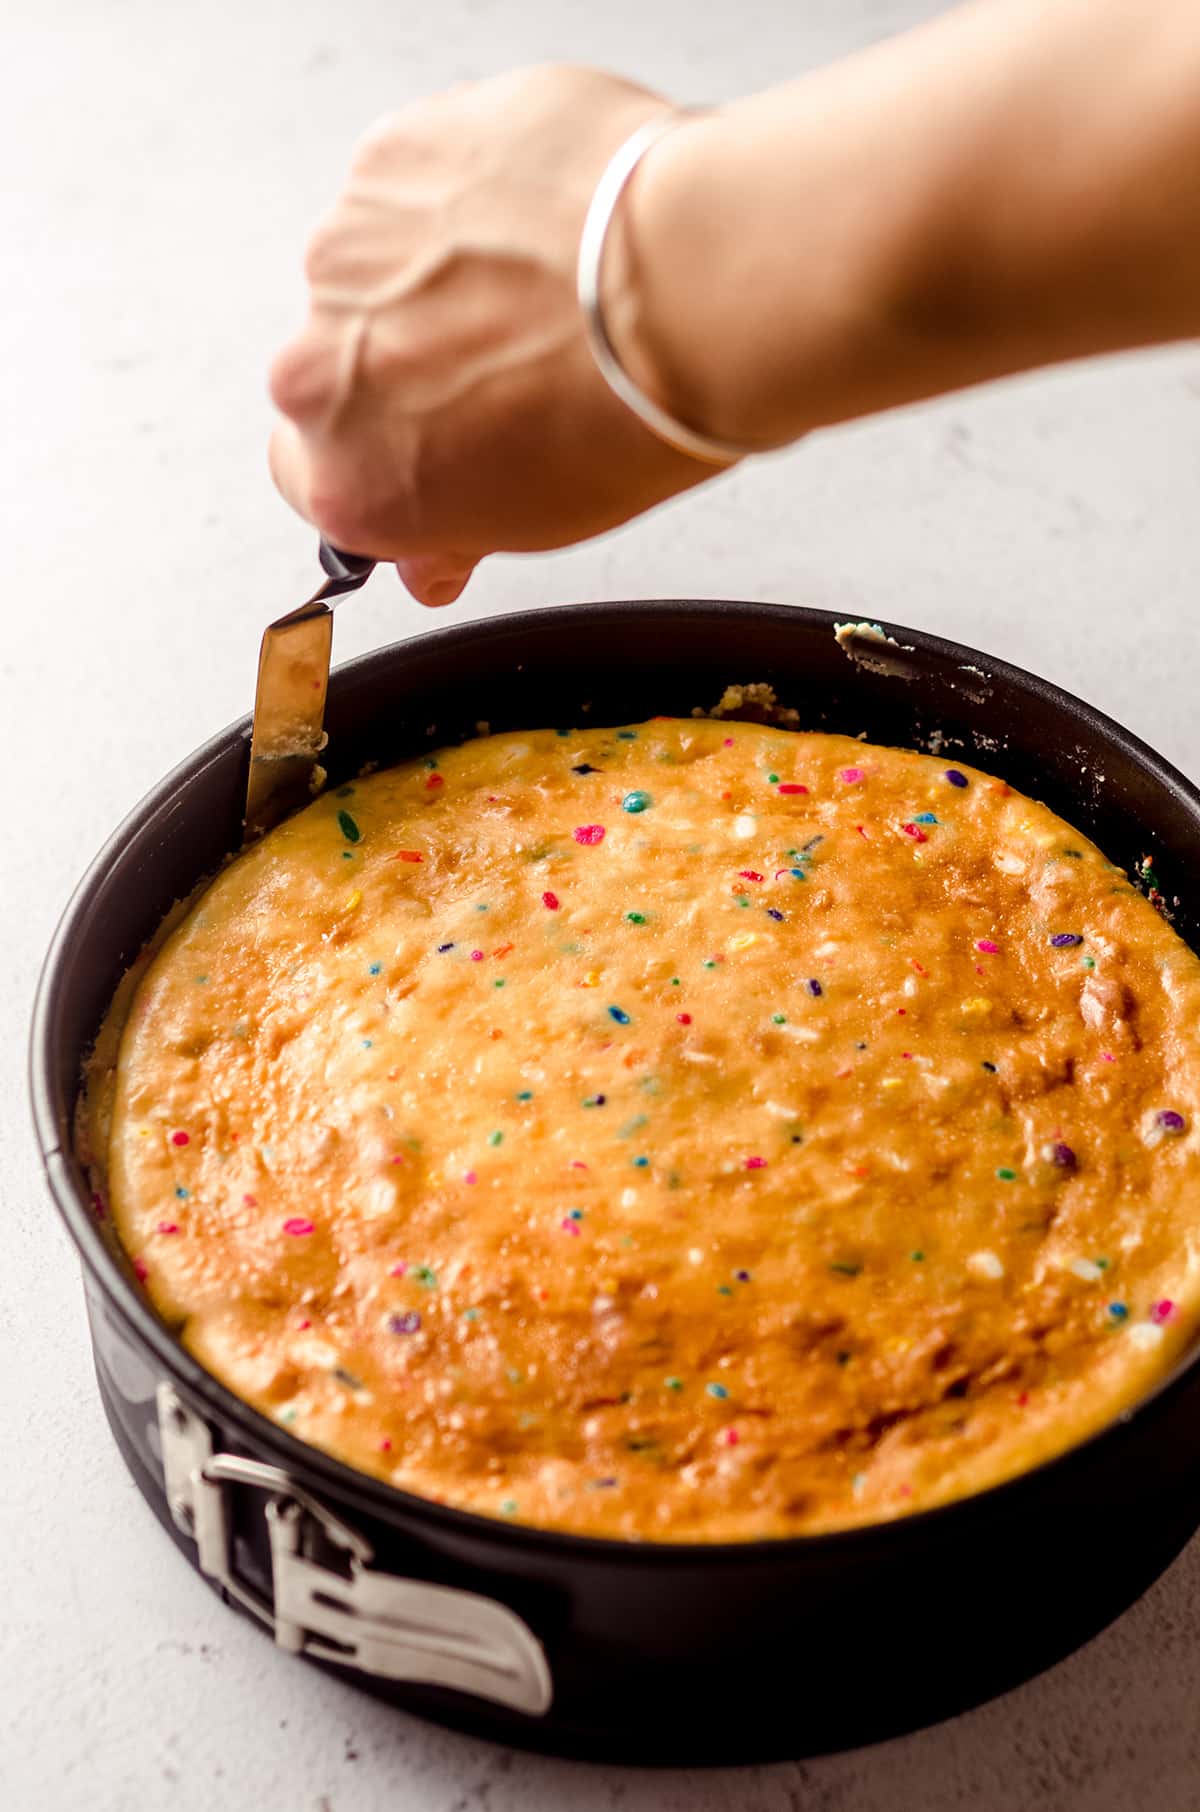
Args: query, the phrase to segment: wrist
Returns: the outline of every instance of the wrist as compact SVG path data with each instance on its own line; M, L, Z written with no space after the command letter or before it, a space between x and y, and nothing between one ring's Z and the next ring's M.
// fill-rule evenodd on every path
M605 314L616 355L635 382L680 421L709 436L755 450L783 446L812 430L1016 369L1036 358L1011 317L998 322L984 223L964 217L956 162L974 147L969 125L943 129L921 114L903 113L865 57L688 122L652 148L632 180L614 222L605 274ZM893 90L903 95L902 71L884 69Z
M631 183L616 221L610 325L615 350L632 377L679 420L718 440L766 450L817 428L1044 364L1195 332L1200 265L1188 227L1197 210L1186 151L1196 134L1177 64L1199 54L1192 10L1162 4L1182 36L1147 31L1140 9L1070 0L1049 10L1034 0L953 8L930 23L800 79L689 122L654 146Z
M680 114L671 112L647 119L613 154L595 187L583 222L576 259L576 293L588 345L600 374L619 400L661 441L683 455L704 464L721 466L738 463L747 450L690 427L634 377L615 349L606 312L616 294L624 299L627 329L642 291L633 270L632 241L609 255L614 262L620 259L620 271L615 274L611 264L606 270L605 255L615 215L631 179L650 150L683 123ZM664 396L672 390L645 355L647 349L639 342L634 359L640 373ZM627 342L636 337L627 330Z
M748 419L747 400L739 396L737 361L729 356L729 299L718 294L722 284L711 267L722 226L710 208L714 175L714 116L699 113L651 148L629 182L611 225L602 278L605 325L618 359L637 387L686 428L751 449L768 444Z
M632 378L677 419L716 439L763 451L790 443L812 429L894 399L873 394L882 362L896 359L895 300L912 275L902 270L913 249L900 243L883 193L836 153L819 107L810 121L795 89L785 96L777 91L689 121L652 148L632 181L616 217L605 283L605 314L617 353Z
M699 433L755 451L793 436L770 437L770 426L759 420L753 386L747 384L744 363L732 354L736 309L721 272L734 248L724 243L729 225L712 208L721 150L714 115L697 115L650 148L631 180L611 225L602 281L604 315L610 339L624 370L639 388L675 419Z

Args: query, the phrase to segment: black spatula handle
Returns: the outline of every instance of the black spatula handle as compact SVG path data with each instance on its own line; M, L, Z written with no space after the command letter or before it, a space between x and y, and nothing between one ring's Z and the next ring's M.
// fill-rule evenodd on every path
M321 566L331 579L347 582L341 588L347 591L355 588L363 583L373 570L376 563L372 558L353 554L336 548L322 538L320 543L319 554Z

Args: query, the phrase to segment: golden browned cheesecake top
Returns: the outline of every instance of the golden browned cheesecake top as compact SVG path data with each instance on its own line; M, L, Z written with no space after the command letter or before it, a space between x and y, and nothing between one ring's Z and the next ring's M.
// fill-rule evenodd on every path
M292 1432L409 1491L489 1514L593 1534L689 1540L773 1537L877 1520L973 1491L1035 1463L1108 1421L1167 1368L1195 1327L1200 1226L1200 963L1088 840L1000 781L940 757L742 724L662 719L633 727L487 737L331 791L232 863L190 909L141 974L114 1071L95 1075L90 1136L120 1236L154 1305L213 1374Z

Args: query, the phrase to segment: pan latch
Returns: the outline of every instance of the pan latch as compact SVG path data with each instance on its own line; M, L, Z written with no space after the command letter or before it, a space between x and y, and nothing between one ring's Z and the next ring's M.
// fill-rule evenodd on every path
M238 1455L214 1453L208 1425L170 1382L159 1383L157 1403L167 1497L175 1526L196 1543L199 1568L232 1598L268 1626L280 1648L384 1678L452 1688L537 1716L546 1714L552 1699L552 1684L544 1650L526 1623L508 1607L478 1594L375 1571L371 1543L278 1468ZM272 1575L269 1591L256 1588L234 1570L229 1493L238 1486L265 1492Z

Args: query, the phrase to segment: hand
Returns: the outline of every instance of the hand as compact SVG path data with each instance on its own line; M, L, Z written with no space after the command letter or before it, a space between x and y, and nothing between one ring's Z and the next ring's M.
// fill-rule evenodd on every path
M346 191L309 246L310 313L298 338L276 358L271 380L273 399L286 418L270 443L272 473L284 497L336 545L395 563L410 592L427 605L447 604L459 595L476 563L491 551L557 548L608 529L714 473L658 441L610 391L590 358L575 294L575 264L582 223L596 182L614 151L641 123L665 110L663 99L629 82L587 69L541 67L464 87L406 109L377 125L358 146ZM606 286L621 283L621 240L614 230L606 259Z

